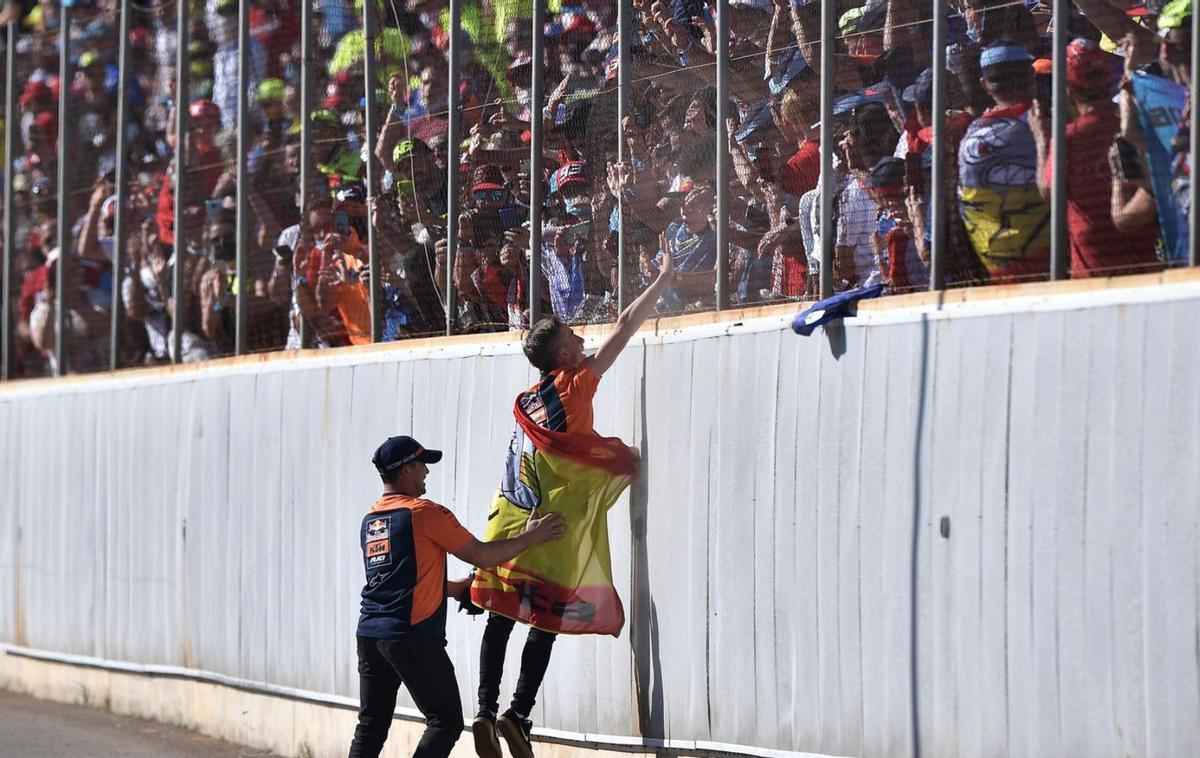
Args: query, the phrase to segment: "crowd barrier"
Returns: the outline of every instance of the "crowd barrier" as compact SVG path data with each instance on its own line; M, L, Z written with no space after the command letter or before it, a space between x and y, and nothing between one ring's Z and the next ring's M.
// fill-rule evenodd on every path
M643 475L609 513L615 579L629 618L620 637L562 637L533 717L540 753L565 749L777 756L1190 756L1200 752L1197 656L1200 398L1194 390L1200 278L1183 270L1120 280L1031 284L886 298L864 304L856 317L804 339L788 330L790 308L666 319L636 338L602 382L596 401L597 428L641 449ZM350 739L356 690L354 634L362 576L356 529L380 486L368 460L381 438L406 432L446 452L429 476L429 496L452 507L467 528L482 533L513 424L511 398L534 379L514 334L414 340L396 345L234 358L194 367L162 367L98 376L9 383L0 394L0 683L76 700L90 671L104 671L110 705L192 725L286 753L339 754ZM447 635L464 703L473 704L482 621L451 613ZM186 681L223 691L218 705L178 694Z

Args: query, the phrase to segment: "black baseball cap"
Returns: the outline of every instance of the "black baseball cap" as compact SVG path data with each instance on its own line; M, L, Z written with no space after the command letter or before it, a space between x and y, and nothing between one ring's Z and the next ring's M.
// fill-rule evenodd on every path
M426 463L438 463L442 457L442 451L425 449L419 442L408 436L395 436L388 439L378 447L373 456L372 462L381 474L387 474L395 471L402 466L415 461Z

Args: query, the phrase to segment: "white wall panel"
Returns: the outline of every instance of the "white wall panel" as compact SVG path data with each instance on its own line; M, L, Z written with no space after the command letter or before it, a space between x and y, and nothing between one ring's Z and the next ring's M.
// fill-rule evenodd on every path
M715 742L838 755L906 756L1193 756L1200 753L1200 393L1200 291L1186 284L1062 299L877 311L806 339L791 335L781 319L689 329L637 339L605 379L596 400L597 429L641 448L644 475L609 513L615 582L625 603L628 624L620 638L560 638L535 717L542 726L576 732ZM430 495L452 507L470 530L482 533L512 429L512 398L536 378L514 344L439 347L207 368L193 373L0 388L0 641L108 659L192 667L253 681L356 697L354 634L361 581L356 526L380 490L369 457L383 437L407 432L447 454L429 477ZM450 613L449 644L467 713L474 711L481 620ZM510 643L502 700L511 697L525 635L519 627Z

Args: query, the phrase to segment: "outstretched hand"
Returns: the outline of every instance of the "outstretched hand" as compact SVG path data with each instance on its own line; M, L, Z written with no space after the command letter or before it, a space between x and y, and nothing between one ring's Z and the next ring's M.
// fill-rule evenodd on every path
M659 278L665 278L668 280L674 276L674 261L672 255L668 237L666 232L659 233L659 245L662 255L657 265Z

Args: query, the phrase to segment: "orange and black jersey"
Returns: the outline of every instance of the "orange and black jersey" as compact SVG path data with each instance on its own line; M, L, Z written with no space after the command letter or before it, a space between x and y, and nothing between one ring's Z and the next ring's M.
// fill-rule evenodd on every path
M366 580L361 597L361 612L357 630L357 636L384 639L414 638L445 640L445 616L446 554L456 552L473 538L448 509L432 501L395 494L387 494L380 498L361 521L360 537Z
M522 394L520 400L522 407L534 422L549 431L594 435L594 422L593 401L601 377L592 369L590 361L585 361L578 366L562 367L542 375L538 383Z

